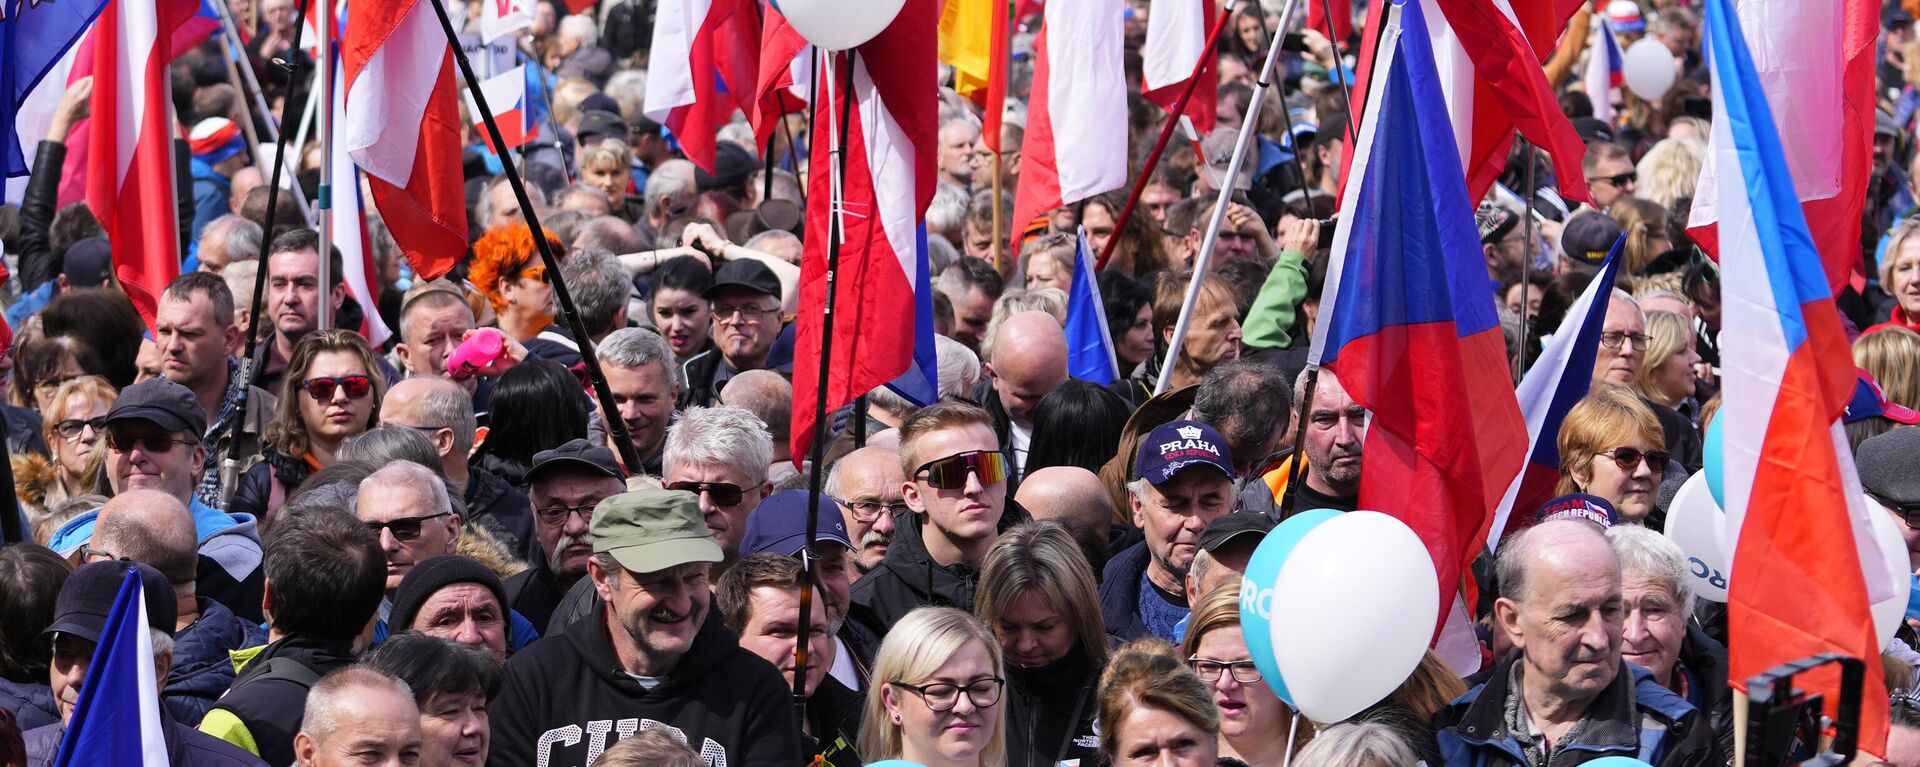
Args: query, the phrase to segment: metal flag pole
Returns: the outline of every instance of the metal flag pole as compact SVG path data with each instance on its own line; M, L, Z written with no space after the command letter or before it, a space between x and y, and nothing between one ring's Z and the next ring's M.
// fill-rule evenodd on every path
M315 112L321 148L320 179L317 191L318 212L317 279L321 296L328 296L333 279L340 276L331 274L332 232L332 206L331 202L333 130L332 109L334 62L333 37L335 33L333 0L325 0L321 6L318 49L316 68L317 98L309 100L309 108ZM317 330L326 330L332 326L333 310L330 300L316 300ZM363 307L368 311L377 311L377 307Z
M1177 99L1130 192L1128 198L1114 221L1114 232L1123 231L1178 125L1186 105L1197 86L1205 69L1212 64L1214 51L1218 38L1235 9L1236 0L1229 0L1215 21L1191 74ZM1120 237L1110 237L1096 260L1095 272L1105 269Z
M1333 77L1340 86L1347 106L1347 124L1350 134L1357 134L1357 124L1353 115L1351 90L1345 74L1344 58L1341 52L1341 42L1335 31L1334 17L1330 0L1320 0L1327 25L1327 37L1334 53ZM1285 30L1284 24L1280 30L1283 34Z
M1258 121L1266 93L1270 88L1284 35L1271 35L1267 54L1240 129L1235 148L1223 178L1201 247L1196 256L1193 274L1185 293L1183 305L1153 394L1157 395L1166 392L1175 371L1203 280L1208 270L1220 231L1225 221L1236 181L1257 133ZM1286 29L1299 0L1288 0L1281 15L1280 29Z
M285 114L277 122L251 66L239 66L233 63L233 56L227 56L230 70L237 73L236 85L244 92L243 102L252 102L252 111L247 113L249 131L253 128L252 114L260 115L267 132L265 138L268 143L282 144L281 135ZM244 51L235 23L225 2L215 2L214 5L219 14L223 32L227 38L227 44L234 51ZM305 222L307 213L307 202L304 198L304 193L296 184L292 192L299 204ZM256 161L260 160L259 145L257 141L253 151ZM300 31L296 29L295 34L296 51Z
M1528 310L1530 302L1529 296L1533 290L1529 282L1532 262L1536 256L1534 235L1535 227L1533 206L1537 195L1536 182L1536 146L1523 138L1526 161L1525 178L1524 209L1521 213L1524 236L1524 253L1521 264L1520 284L1522 292L1520 331L1520 341L1513 365L1516 384L1525 372L1528 340L1531 321Z
M259 331L267 291L269 251L276 222L283 170L288 166L285 158L289 133L278 129L276 139L276 152L268 186L264 229L261 241L244 349L244 359L240 368L247 384L239 387L234 410L236 420L228 427L236 431L229 441L229 450L221 465L221 491L224 498L230 496L237 485L241 443L237 433L243 427L253 381L257 373L256 366L264 368L264 361L257 356ZM302 0L297 9L288 59L280 64L286 72L291 86L304 29L304 19L313 0ZM279 124L284 125L288 101L283 101ZM231 18L223 15L231 31ZM303 225L306 210L302 204ZM224 7L224 3L216 2L216 6Z
M624 421L618 411L589 333L580 317L564 277L558 257L538 221L538 215L518 170L509 162L503 162L503 171L516 197L552 286L561 317L574 336L598 401L601 405L609 436L613 440L623 462L632 471L638 471L642 465ZM482 118L493 146L505 146L504 138L446 9L443 0L430 0L444 33L448 45Z

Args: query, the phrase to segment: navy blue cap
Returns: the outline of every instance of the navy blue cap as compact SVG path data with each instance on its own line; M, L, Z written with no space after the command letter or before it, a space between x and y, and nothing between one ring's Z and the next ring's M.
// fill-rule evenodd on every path
M1611 527L1620 523L1619 515L1611 503L1599 497L1581 493L1573 493L1554 498L1542 505L1537 513L1537 521L1542 523L1562 519L1580 519L1592 522L1603 527Z
M1912 425L1920 423L1920 412L1889 400L1872 375L1863 369L1858 369L1856 389L1844 412L1843 419L1845 423L1852 423L1875 417L1882 417L1901 424Z
M1237 477L1223 436L1211 426L1197 421L1179 420L1158 426L1139 444L1135 464L1136 478L1144 478L1156 486L1165 483L1182 470L1192 466L1201 465L1216 469L1230 479Z
M56 632L72 635L89 641L98 642L128 571L136 570L140 573L149 626L172 636L177 618L177 600L171 585L164 576L151 566L122 559L92 563L76 569L67 577L57 596L53 621L43 632L42 637L49 637Z
M797 556L805 546L807 509L811 492L797 489L779 492L766 497L749 515L740 553L742 557L757 553L771 552L787 556ZM839 507L829 498L820 496L814 542L827 541L838 542L849 549L853 548Z

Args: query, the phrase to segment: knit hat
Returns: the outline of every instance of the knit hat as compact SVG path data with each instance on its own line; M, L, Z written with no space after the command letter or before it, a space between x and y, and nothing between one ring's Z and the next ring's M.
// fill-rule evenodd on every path
M211 117L196 123L189 133L189 148L194 157L210 164L219 163L245 150L245 142L238 125L232 120L222 117Z
M1485 244L1497 243L1516 227L1520 220L1519 215L1506 206L1492 200L1488 200L1481 203L1475 213L1475 218L1481 242Z
M388 622L390 632L398 633L409 629L419 610L430 597L446 586L459 583L475 583L486 587L497 599L504 614L508 604L502 580L493 572L475 559L458 555L444 555L430 558L415 565L404 578L396 591Z

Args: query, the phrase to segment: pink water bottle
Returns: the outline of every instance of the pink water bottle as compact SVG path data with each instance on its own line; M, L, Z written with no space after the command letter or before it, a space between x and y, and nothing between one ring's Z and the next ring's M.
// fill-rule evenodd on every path
M446 361L446 371L455 380L466 380L478 374L495 374L500 372L499 365L506 361L506 338L497 330L490 328L481 328L474 332L456 348Z

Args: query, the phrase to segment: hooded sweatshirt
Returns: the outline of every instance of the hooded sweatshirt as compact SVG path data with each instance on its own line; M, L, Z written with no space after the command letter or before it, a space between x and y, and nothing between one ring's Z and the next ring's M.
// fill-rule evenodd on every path
M592 620L576 621L563 632L538 641L511 659L500 695L492 702L490 766L584 767L608 747L642 729L665 727L696 750L711 767L790 767L801 763L800 729L788 691L775 667L740 647L735 634L725 628L711 606L687 653L650 689L623 669L609 638L604 609Z
M248 513L225 513L206 505L195 498L190 498L187 507L194 520L198 542L199 563L196 580L196 593L220 603L241 618L257 623L265 621L261 606L264 587L263 556L257 519ZM98 509L74 518L61 527L49 540L48 547L65 557L90 540L97 522Z

